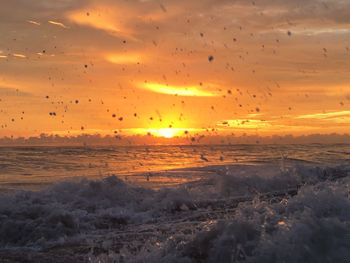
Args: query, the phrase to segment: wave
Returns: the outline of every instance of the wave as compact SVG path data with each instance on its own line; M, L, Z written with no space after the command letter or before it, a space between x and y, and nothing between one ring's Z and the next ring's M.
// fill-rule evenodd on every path
M50 255L59 248L67 252L65 262L73 262L79 257L91 262L345 262L350 255L350 231L349 166L329 167L295 166L282 169L273 165L208 166L211 173L204 179L176 187L157 190L152 190L128 184L113 175L102 180L87 180L63 182L38 192L21 192L0 196L0 255L9 258L20 251L28 250L24 255L36 258L45 255ZM86 248L73 253L78 246Z
M167 241L162 249L153 251L143 261L139 256L137 262L262 262L347 262L350 255L350 204L348 196L348 188L341 184L320 183L314 186L302 187L294 197L280 200L272 204L267 201L255 201L251 203L241 203L230 219L219 221L207 230L200 231L192 237L186 237L178 235Z

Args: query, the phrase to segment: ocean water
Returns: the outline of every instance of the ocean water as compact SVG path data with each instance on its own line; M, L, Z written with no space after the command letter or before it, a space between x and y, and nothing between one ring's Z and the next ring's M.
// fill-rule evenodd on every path
M35 190L52 183L74 178L86 177L94 179L114 175L124 180L150 187L161 187L167 185L182 183L188 181L200 179L201 175L197 168L214 165L237 164L260 164L275 163L290 162L316 164L324 166L330 166L350 162L350 145L331 145L313 144L311 145L223 145L201 146L148 146L114 147L24 147L0 148L0 191L7 191L22 189L28 189ZM167 175L159 173L168 171Z
M112 148L108 147L86 148L66 148L48 147L26 148L1 148L0 237L0 262L100 262L181 263L284 262L289 263L310 262L314 263L349 262L350 254L350 145L316 145L159 146Z

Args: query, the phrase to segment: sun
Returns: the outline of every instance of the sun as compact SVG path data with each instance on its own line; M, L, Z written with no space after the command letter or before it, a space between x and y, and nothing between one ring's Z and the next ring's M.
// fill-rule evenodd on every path
M167 138L168 139L176 137L184 137L188 136L189 133L193 133L196 132L196 133L205 131L205 129L185 128L133 128L131 129L126 129L122 130L127 134L132 135L151 135L155 137Z
M156 133L159 137L172 138L176 135L177 131L176 129L168 128L160 128L162 129L157 129Z

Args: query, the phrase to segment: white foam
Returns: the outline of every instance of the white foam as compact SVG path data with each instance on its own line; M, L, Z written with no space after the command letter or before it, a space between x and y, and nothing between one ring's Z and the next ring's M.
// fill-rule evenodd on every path
M199 181L180 186L156 191L130 185L113 176L97 181L84 179L79 182L65 182L57 184L39 192L20 192L14 195L0 196L0 245L4 248L28 248L43 249L55 245L65 246L75 243L90 247L104 247L99 253L85 254L92 262L114 260L149 262L235 262L239 260L249 262L314 262L307 259L312 258L319 262L326 258L339 260L350 255L350 211L348 167L328 168L320 168L308 166L291 166L283 171L274 165L244 165L239 166L213 166L200 169L208 171L208 176Z

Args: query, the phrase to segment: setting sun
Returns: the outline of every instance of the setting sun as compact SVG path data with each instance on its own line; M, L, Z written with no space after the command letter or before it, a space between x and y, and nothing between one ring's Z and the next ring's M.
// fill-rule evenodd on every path
M309 0L305 1L251 0L0 0L0 262L102 262L146 263L161 262L211 263L252 262L349 262L350 250L350 0Z
M158 129L158 135L162 137L169 138L171 138L175 136L177 132L175 129L169 128L166 128L162 129Z

